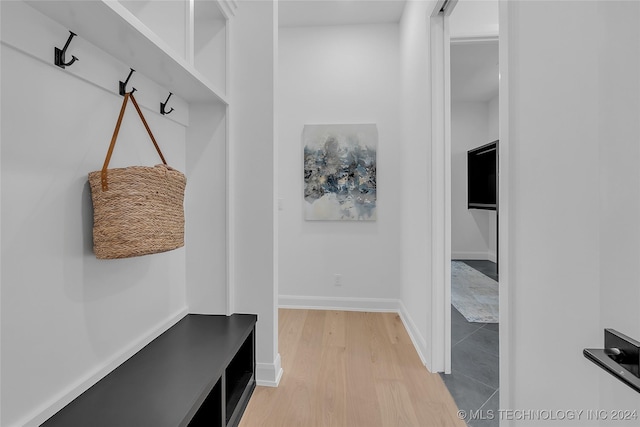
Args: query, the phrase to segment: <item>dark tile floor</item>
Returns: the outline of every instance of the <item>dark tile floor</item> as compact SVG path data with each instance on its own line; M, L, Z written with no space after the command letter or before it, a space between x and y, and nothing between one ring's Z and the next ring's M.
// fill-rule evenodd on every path
M451 312L452 332L452 373L448 375L441 374L444 381L460 410L466 411L466 421L469 427L491 427L499 425L498 415L499 393L499 343L498 339L499 325L495 324L476 323L468 322L452 304ZM467 264L497 281L498 277L496 264L490 261L462 260Z

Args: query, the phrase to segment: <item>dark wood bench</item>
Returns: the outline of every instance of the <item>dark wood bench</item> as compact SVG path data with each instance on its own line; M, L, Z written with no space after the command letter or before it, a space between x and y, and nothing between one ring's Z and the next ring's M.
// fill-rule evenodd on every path
M48 427L58 426L71 427L121 427L234 426L238 424L255 386L255 326L258 316L246 314L236 314L228 316L189 314L62 409L42 425Z

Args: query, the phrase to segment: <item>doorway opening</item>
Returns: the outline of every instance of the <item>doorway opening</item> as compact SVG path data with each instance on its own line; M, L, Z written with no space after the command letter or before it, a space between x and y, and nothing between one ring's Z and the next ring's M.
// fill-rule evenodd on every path
M498 220L499 84L498 2L455 2L446 2L441 8L440 21L442 36L437 25L432 35L432 46L435 59L444 59L444 65L432 69L437 84L437 73L442 72L442 88L432 87L436 95L442 89L441 100L433 108L444 107L444 116L439 118L434 111L434 145L439 146L438 138L442 137L442 153L445 166L443 187L445 207L444 267L445 337L445 368L442 377L460 409L470 413L497 411L499 407L499 345Z

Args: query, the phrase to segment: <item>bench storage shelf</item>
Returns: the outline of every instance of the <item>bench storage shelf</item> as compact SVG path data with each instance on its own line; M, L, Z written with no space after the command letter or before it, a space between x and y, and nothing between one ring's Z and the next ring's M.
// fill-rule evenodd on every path
M66 406L42 425L46 427L63 426L125 427L234 426L238 424L255 386L255 326L258 316L246 314L235 314L230 316L189 314Z

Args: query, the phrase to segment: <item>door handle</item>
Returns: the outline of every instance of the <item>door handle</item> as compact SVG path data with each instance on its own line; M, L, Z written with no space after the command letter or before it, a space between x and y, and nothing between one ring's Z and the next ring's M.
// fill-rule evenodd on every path
M587 348L583 350L583 355L588 359L633 389L640 393L640 342L637 341L613 329L608 328L604 330L604 349L591 349Z

